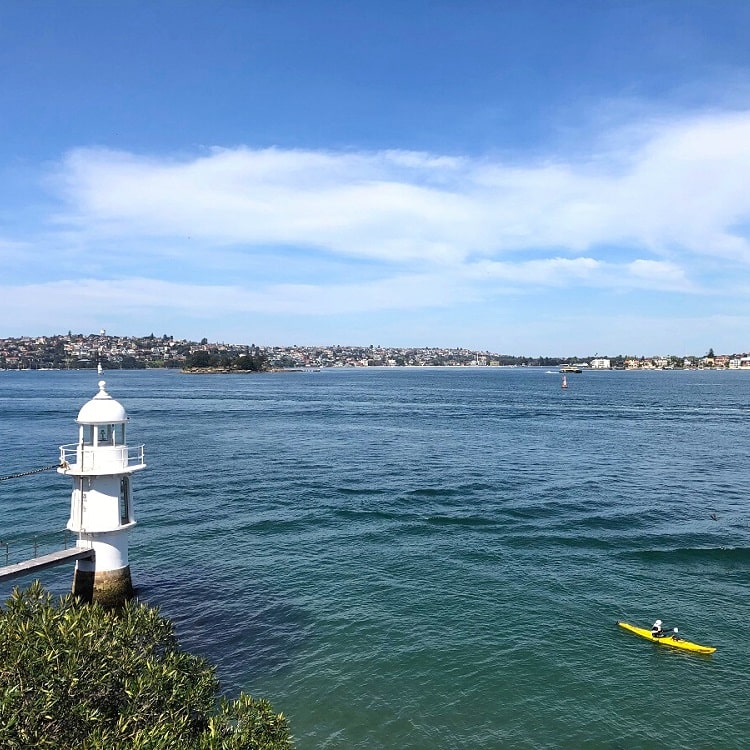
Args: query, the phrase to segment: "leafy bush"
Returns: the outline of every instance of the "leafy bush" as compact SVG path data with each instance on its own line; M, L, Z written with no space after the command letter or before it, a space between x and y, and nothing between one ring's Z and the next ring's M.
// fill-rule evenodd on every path
M52 748L163 750L287 750L292 747L287 722L268 702L243 694L236 700L216 699L219 686L212 667L203 659L180 649L170 621L148 606L131 601L118 611L107 610L97 604L86 605L68 594L56 603L37 581L25 591L15 589L0 614L0 747L7 749Z

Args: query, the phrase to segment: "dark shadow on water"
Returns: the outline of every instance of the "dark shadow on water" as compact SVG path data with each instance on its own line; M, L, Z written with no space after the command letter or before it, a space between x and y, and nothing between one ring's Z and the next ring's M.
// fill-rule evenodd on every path
M207 659L215 668L223 693L234 697L241 690L262 695L262 685L266 677L283 671L293 663L296 654L309 637L312 625L304 609L270 592L258 582L244 581L240 592L230 581L219 581L215 571L190 571L189 577L182 571L175 571L174 575L139 575L138 599L157 608L174 623L176 634L183 648Z

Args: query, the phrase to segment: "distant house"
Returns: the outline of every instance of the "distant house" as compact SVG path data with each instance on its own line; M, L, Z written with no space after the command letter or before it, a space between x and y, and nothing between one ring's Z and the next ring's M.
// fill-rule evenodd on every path
M611 360L607 358L598 358L591 360L590 365L591 369L611 369Z

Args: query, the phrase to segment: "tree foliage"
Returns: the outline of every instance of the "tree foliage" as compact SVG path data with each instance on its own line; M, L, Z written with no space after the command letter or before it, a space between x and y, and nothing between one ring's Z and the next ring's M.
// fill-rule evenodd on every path
M97 604L86 605L68 594L56 603L38 582L23 592L16 588L0 614L0 747L9 750L25 748L58 748L150 750L289 750L291 741L285 716L275 713L269 702L241 694L237 700L216 699L219 686L212 667L203 659L180 649L170 621L148 606L131 601L118 611L107 610Z
M193 369L220 369L228 371L244 371L261 372L268 369L268 358L258 349L252 346L247 353L233 357L217 351L199 350L194 352L186 357L185 367Z

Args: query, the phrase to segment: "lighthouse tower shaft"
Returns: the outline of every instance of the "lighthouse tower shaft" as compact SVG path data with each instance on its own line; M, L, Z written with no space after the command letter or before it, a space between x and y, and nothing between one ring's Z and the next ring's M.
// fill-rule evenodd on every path
M99 393L80 409L77 421L79 428L78 443L60 446L61 467L57 471L71 477L73 484L68 529L77 534L77 547L95 550L94 560L77 560L73 583L73 593L88 601L98 601L107 606L119 606L133 596L133 590L128 555L129 530L135 525L131 480L133 473L145 468L143 445L130 448L126 442L126 425L128 418L124 408L105 391L105 381L99 381Z

